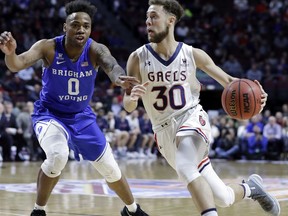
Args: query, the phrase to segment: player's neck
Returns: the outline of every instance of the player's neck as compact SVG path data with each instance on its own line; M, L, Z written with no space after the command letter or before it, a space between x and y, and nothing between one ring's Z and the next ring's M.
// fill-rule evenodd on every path
M163 58L165 59L169 59L174 53L178 45L178 42L174 40L170 40L164 39L162 42L158 43L151 43L152 48Z
M81 54L82 54L84 47L85 46L81 47L76 47L76 48L72 46L70 46L67 44L65 44L65 50L67 55L72 62L73 62L77 61Z

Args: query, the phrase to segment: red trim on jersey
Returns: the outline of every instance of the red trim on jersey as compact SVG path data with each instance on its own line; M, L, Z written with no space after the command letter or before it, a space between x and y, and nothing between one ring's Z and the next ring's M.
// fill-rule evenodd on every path
M155 132L154 137L155 141L158 151L160 151L160 150L157 139L157 134Z
M191 130L193 130L200 134L208 144L209 142L209 140L203 131L199 128L192 128L189 126L181 126L178 131L179 133L182 129L185 129L182 131L186 130L188 130L183 128L189 128Z
M198 169L205 163L208 161L209 163L210 159L207 157L203 159L198 166Z

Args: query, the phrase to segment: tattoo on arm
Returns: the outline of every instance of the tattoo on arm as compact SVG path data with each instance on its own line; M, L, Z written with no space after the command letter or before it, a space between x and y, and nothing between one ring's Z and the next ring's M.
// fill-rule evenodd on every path
M122 67L120 67L116 60L111 54L109 50L106 46L102 45L100 45L97 50L98 57L98 61L97 62L99 65L105 72L108 75L112 82L115 82L119 76L125 76L125 72Z

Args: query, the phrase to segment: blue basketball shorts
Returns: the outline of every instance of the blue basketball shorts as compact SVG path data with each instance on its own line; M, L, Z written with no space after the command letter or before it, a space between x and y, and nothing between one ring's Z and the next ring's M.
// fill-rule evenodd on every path
M49 122L55 121L61 125L67 136L67 143L70 149L74 151L75 159L79 161L80 159L79 153L84 160L94 161L99 159L103 153L106 147L106 140L104 135L98 126L96 122L96 117L92 110L90 106L89 106L82 112L74 114L57 113L49 110L42 105L38 102L35 102L34 107L34 112L32 115L32 119L34 128L36 135L43 130L45 130L45 126L49 125Z

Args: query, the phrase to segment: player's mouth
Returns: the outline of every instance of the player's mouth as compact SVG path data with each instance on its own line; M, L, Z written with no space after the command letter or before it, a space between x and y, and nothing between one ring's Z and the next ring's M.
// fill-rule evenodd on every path
M76 40L80 43L83 43L85 39L85 37L83 36L76 36Z
M154 31L150 29L147 29L147 34L150 35L154 33Z

